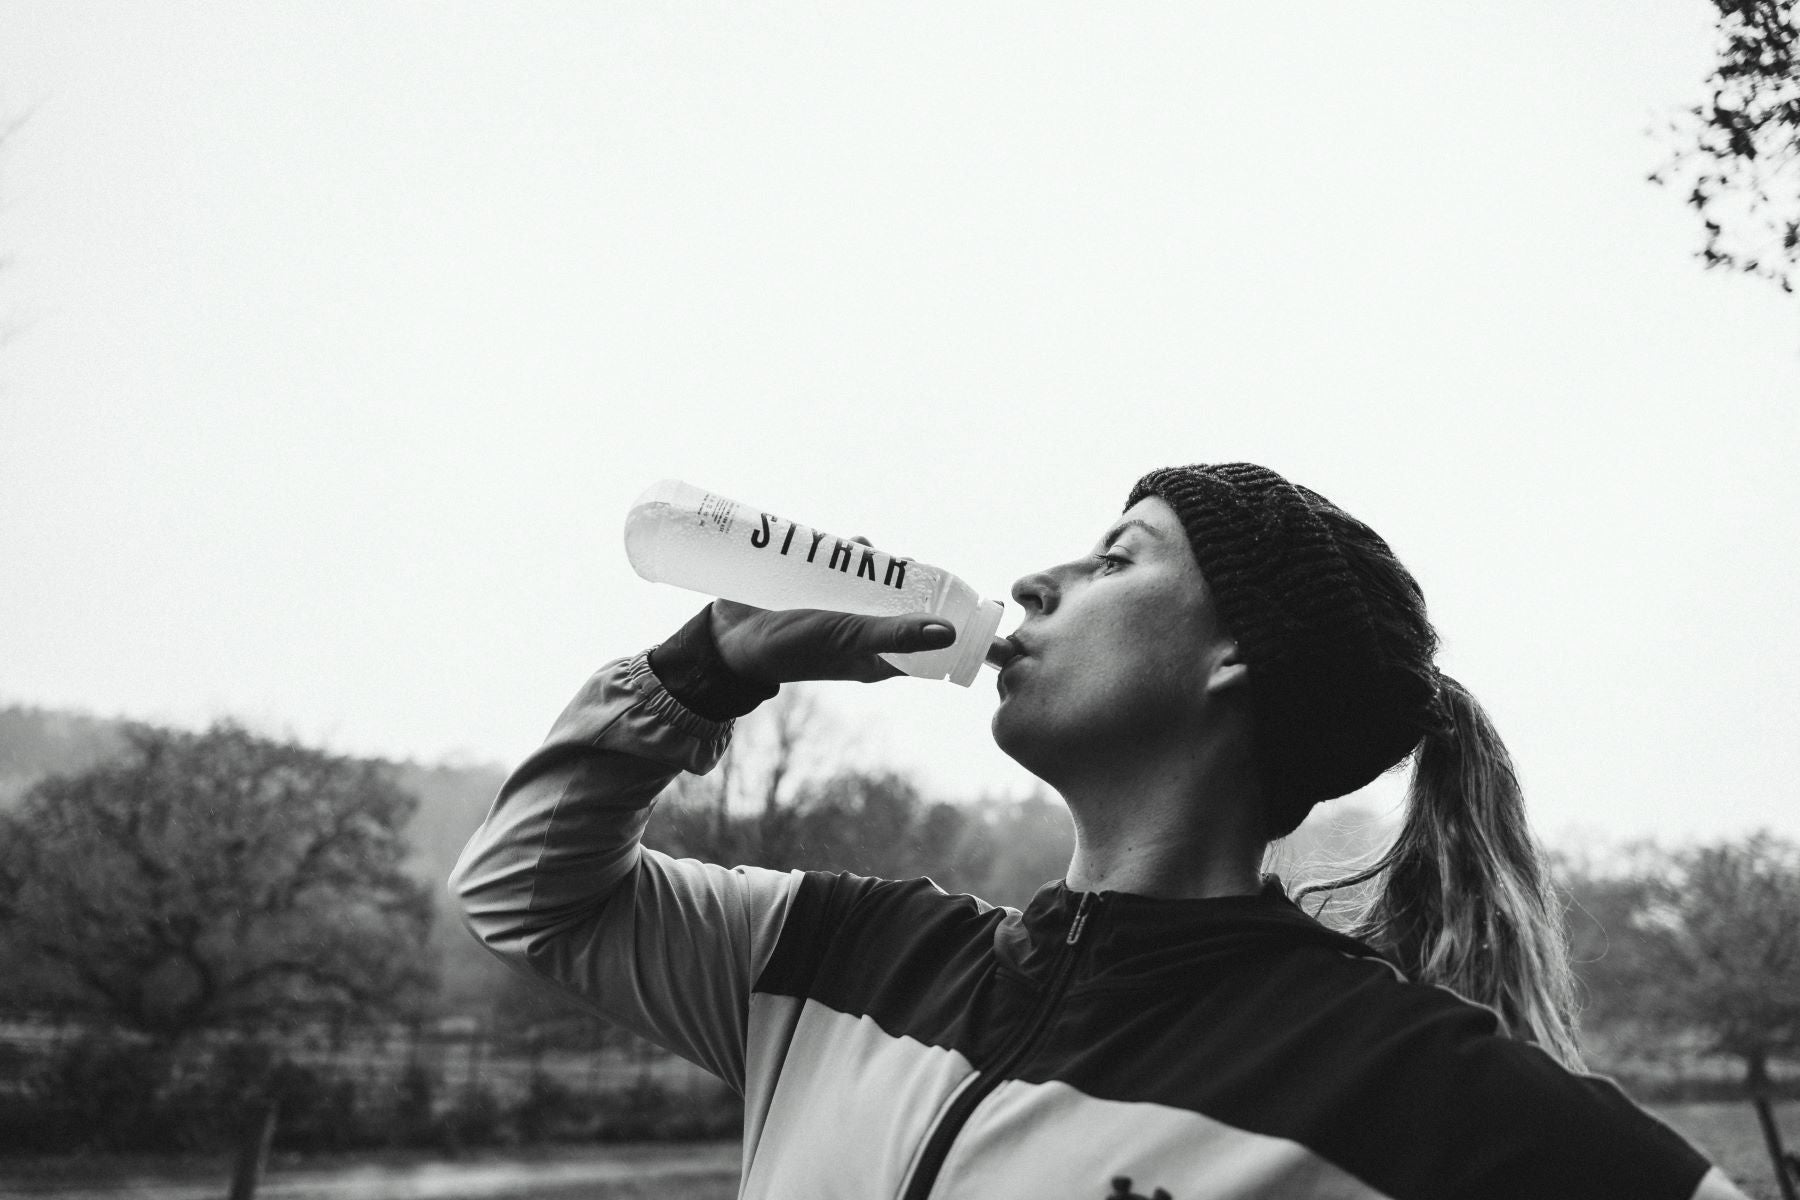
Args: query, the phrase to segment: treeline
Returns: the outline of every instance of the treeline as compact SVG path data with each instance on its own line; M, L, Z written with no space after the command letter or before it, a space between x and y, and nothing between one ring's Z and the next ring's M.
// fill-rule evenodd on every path
M217 1147L237 1134L240 1117L280 1106L277 1146L451 1145L555 1136L720 1134L734 1110L727 1096L664 1084L670 1066L636 1068L620 1083L619 1063L643 1061L644 1046L501 966L459 927L444 884L452 864L504 779L499 768L406 765L344 756L222 722L196 732L15 709L0 715L1 759L17 786L0 801L0 1053L0 1149ZM890 770L816 770L827 730L802 693L745 722L735 746L711 776L681 778L662 799L648 839L664 851L731 862L934 877L943 885L1018 904L1065 867L1072 837L1065 812L1041 796L954 804L928 799L912 781ZM357 1036L385 1043L397 1035L410 1049L379 1072L319 1045ZM444 1057L462 1062L454 1087Z
M174 1096L176 1052L187 1045L289 1040L320 1028L388 1023L416 1030L509 1029L533 1047L628 1045L566 1000L503 969L458 926L443 881L502 780L499 768L403 765L344 756L221 723L199 733L13 710L1 714L0 778L13 781L0 803L0 1013L12 1015L10 1102L28 1112L33 1089L80 1077L82 1058L40 1070L30 1048L46 1013L75 1018L153 1050L118 1060L155 1063L118 1087ZM1800 845L1766 834L1696 847L1639 846L1601 856L1559 855L1557 879L1568 900L1568 929L1587 1004L1583 1025L1592 1067L1618 1075L1643 1098L1749 1095L1761 1105L1797 1090L1792 1058L1800 1047ZM1065 869L1073 838L1064 807L1044 795L947 803L893 770L828 764L838 737L807 691L793 688L742 724L733 749L710 775L678 777L660 800L645 840L666 852L737 864L932 878L945 888L1017 907ZM1277 855L1284 875L1319 873L1376 855L1391 828L1351 805L1325 805Z
M645 843L677 856L782 869L848 871L895 878L928 876L947 891L977 895L994 903L1021 907L1044 882L1061 877L1072 849L1072 832L1065 808L1040 795L1021 799L991 799L959 804L927 799L913 780L892 770L844 770L796 789L792 801L765 812L720 814L715 806L697 803L680 788L660 805L646 830Z
M953 803L926 796L910 777L880 768L820 769L834 757L836 731L810 692L790 686L775 703L744 720L724 761L707 777L682 776L660 799L646 842L670 853L727 862L904 876L927 875L949 890L971 892L997 903L1018 905L1065 868L1073 838L1065 809L1045 796L979 798ZM444 885L461 849L485 814L506 775L501 766L368 762L312 750L346 774L365 769L406 798L384 807L378 820L395 822L381 855L363 851L363 865L397 873L416 884L416 903L430 918L406 929L424 941L428 986L408 993L434 1016L509 1014L548 1022L570 1011L503 968L462 929ZM194 735L52 709L0 707L0 814L22 814L28 792L134 756L161 755ZM187 769L216 780L223 768L204 759L237 757L236 769L248 771L258 753L272 762L281 739L258 738L227 723L208 731ZM96 861L114 862L103 890L124 904L141 891L140 871L156 869L144 846L104 845ZM81 847L69 854L69 884L91 869L86 841L105 842L104 824L83 832L61 830ZM0 1006L18 1007L45 993L22 979L0 979ZM227 748L226 728L246 744L268 743L259 753ZM288 826L275 838L302 845L308 831ZM193 832L195 848L214 845L214 826ZM241 788L233 801L253 810L263 800ZM57 957L58 950L18 951L32 960ZM195 791L195 810L220 803ZM178 903L169 886L162 887L158 904ZM227 898L235 884L222 879L211 885ZM279 874L283 860L263 866ZM314 779L332 774L319 764ZM140 841L153 836L139 824Z

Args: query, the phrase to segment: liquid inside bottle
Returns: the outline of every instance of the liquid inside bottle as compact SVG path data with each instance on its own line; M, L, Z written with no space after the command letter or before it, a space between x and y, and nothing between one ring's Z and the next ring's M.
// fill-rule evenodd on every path
M945 571L755 509L678 481L666 480L653 485L632 505L625 526L627 558L641 577L765 609L813 608L875 616L927 613L943 617L957 629L957 642L940 650L881 656L906 673L968 686L989 651L1003 608L999 602L982 600L966 583Z

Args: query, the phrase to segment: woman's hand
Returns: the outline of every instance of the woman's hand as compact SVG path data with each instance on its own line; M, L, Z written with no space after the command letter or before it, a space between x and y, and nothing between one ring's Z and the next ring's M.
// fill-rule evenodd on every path
M903 673L877 656L882 653L903 653L944 648L955 641L955 629L942 618L923 613L891 617L861 616L817 609L767 610L717 599L711 604L711 629L720 655L729 669L746 678L774 684L806 680L851 680L873 682Z

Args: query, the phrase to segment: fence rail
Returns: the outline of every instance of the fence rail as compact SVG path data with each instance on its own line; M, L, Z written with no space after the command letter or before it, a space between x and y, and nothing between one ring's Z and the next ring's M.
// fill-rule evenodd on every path
M731 1136L740 1110L734 1094L712 1074L622 1031L591 1021L518 1029L470 1020L377 1024L326 1023L283 1030L217 1030L169 1046L105 1025L38 1014L0 1014L0 1148L29 1149L34 1141L67 1141L89 1128L102 1140L125 1149L159 1128L177 1141L200 1146L225 1139L251 1099L276 1099L284 1112L280 1143L345 1147L375 1144L455 1144L619 1137Z

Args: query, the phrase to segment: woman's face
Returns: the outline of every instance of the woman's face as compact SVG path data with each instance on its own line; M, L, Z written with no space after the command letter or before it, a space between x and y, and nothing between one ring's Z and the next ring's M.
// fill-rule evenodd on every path
M1106 767L1120 756L1155 753L1158 746L1178 747L1199 737L1214 666L1236 657L1174 510L1160 498L1146 497L1113 523L1088 555L1023 578L1011 590L1026 615L1014 637L1024 652L1006 664L997 681L1001 702L991 721L998 746L1053 786Z

